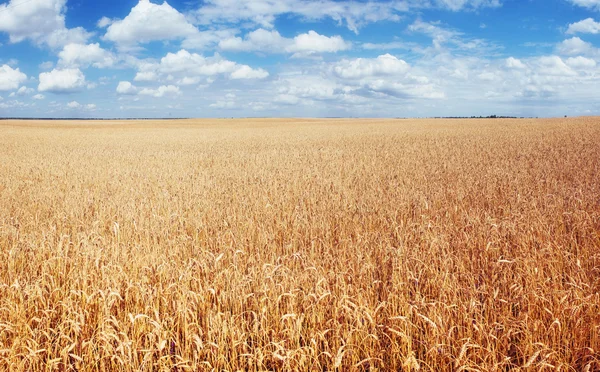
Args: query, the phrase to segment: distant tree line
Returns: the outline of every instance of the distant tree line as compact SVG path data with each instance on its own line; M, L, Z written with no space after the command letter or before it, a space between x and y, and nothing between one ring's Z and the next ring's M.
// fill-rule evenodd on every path
M457 116L439 117L435 117L433 118L454 119L510 119L523 118L525 117L508 116L494 115L490 115L488 116Z

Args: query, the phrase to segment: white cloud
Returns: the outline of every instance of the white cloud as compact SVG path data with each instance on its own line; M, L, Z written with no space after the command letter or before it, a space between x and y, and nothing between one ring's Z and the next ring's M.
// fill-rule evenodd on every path
M349 44L344 41L341 36L335 36L329 37L321 35L312 30L307 33L298 35L294 39L294 43L286 50L296 53L308 53L306 54L329 52L337 52L349 49Z
M269 76L268 72L263 69L254 69L249 66L237 63L223 58L217 53L212 57L205 57L196 53L191 53L184 49L175 53L169 53L161 59L159 63L150 63L144 62L138 63L138 72L134 80L139 81L171 81L175 79L192 79L200 77L208 77L221 75L228 76L232 79L261 79Z
M268 72L261 68L257 69L254 69L246 65L242 65L230 74L230 79L263 79L269 76Z
M47 91L55 93L69 93L82 90L87 85L84 74L78 69L54 69L50 72L44 72L39 75L39 82L38 91L42 92Z
M160 5L151 3L149 0L140 0L136 6L132 8L128 16L121 20L115 20L111 22L107 29L104 39L114 42L125 48L135 46L140 43L147 43L151 41L181 39L195 35L198 31L194 26L188 23L184 15L172 7L166 2ZM101 24L108 24L105 19Z
M302 73L284 77L278 83L279 87L277 90L279 94L277 100L283 104L285 100L289 103L295 102L303 102L315 100L333 100L337 98L344 87L332 79L329 79L324 76L315 75L307 73Z
M557 52L564 55L586 55L592 53L594 53L598 50L590 43L584 41L578 37L574 37L565 40L556 46Z
M96 24L98 28L105 28L107 27L114 22L113 20L107 17L103 17L99 20L98 20L97 24Z
M139 94L142 95L147 95L152 96L158 98L162 97L166 95L180 95L181 93L180 88L176 86L172 85L163 85L155 89L145 88L140 91Z
M236 104L235 101L217 101L217 102L210 104L209 107L214 108L222 109L226 108L227 109L231 109L236 108Z
M199 77L188 77L186 76L179 80L178 80L177 84L180 85L186 86L189 85L195 85L199 83L202 79Z
M595 60L581 56L576 56L578 57L572 57L568 58L565 62L568 66L573 68L576 69L588 69L596 67L597 64Z
M86 104L84 105L76 101L72 101L66 104L66 106L70 109L77 110L85 110L92 111L96 109L96 104Z
M364 112L372 110L374 106L382 106L391 105L418 99L437 100L446 98L444 91L427 77L419 73L413 72L411 67L404 61L386 53L376 58L361 58L347 59L337 62L321 64L320 68L312 73L305 71L292 75L280 77L275 83L278 87L273 90L277 93L273 99L274 104L311 107L320 106L322 101L331 111L333 107L344 112Z
M525 69L526 67L526 65L520 60L513 57L510 57L506 59L506 67L513 69Z
M276 52L284 52L287 47L292 43L292 40L283 37L275 30L270 31L260 28L248 33L243 39L239 37L233 37L223 40L219 43L219 47L224 50L237 51L261 51L278 53Z
M184 49L175 53L169 53L161 59L160 64L157 66L159 73L166 74L187 73L189 75L205 75L207 76L228 73L230 73L237 69L237 63L224 59L217 55L213 57L205 57L196 53L191 53Z
M568 0L572 3L579 6L587 8L596 9L596 10L600 9L600 0Z
M92 35L80 27L68 30L65 28L55 31L48 35L44 38L44 42L52 48L56 49L68 44L72 43L81 44L85 44Z
M333 72L339 77L347 79L360 79L366 77L392 75L405 74L411 67L404 61L389 54L384 55L381 55L374 59L368 58L358 58L350 60L343 60L333 66Z
M66 29L65 22L66 0L32 0L26 1L16 0L12 0L8 3L0 5L0 31L9 33L9 39L11 43L17 43L22 41L28 39L39 45L45 44L53 48L58 48L69 43L84 43L92 35L80 27L70 29Z
M109 52L101 48L98 43L97 43L87 45L81 44L67 44L59 54L59 65L65 67L80 67L84 68L91 65L97 68L104 68L111 67L116 63L116 58Z
M334 64L331 68L331 73L352 90L353 94L374 98L379 97L392 97L396 99L407 99L418 98L437 99L445 97L444 92L427 77L411 72L412 68L406 62L386 53L375 58L359 58L342 61Z
M23 86L17 90L16 95L22 96L24 95L28 95L34 93L35 91L34 89Z
M220 28L218 29L213 29L198 31L186 37L182 42L181 46L186 49L203 50L208 49L212 49L222 41L236 37L234 36L239 33L239 30L235 28Z
M128 81L120 81L116 89L116 93L123 95L133 95L137 93L137 88Z
M8 65L5 64L0 67L0 91L6 91L18 89L21 84L27 80L27 75L21 72L18 68L14 69Z
M583 33L596 34L600 33L600 23L596 22L591 17L586 19L569 25L567 32L567 34Z
M156 72L152 71L145 71L143 72L137 72L135 78L134 76L134 81L156 81L158 78Z
M32 97L32 98L36 100L42 100L46 97L45 96L41 94L37 94Z
M306 33L300 34L293 38L287 38L283 37L275 30L270 31L261 28L247 34L243 39L239 37L233 37L223 40L219 43L219 47L223 50L240 51L260 51L272 53L296 53L297 56L310 55L317 53L332 53L349 49L351 45L338 35L329 37L319 34L312 30Z

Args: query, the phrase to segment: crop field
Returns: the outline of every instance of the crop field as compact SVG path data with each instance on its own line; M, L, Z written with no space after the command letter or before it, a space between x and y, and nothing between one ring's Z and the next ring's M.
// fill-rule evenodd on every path
M329 120L271 119L147 121L0 121L0 371L600 371L600 118L549 119L393 120Z

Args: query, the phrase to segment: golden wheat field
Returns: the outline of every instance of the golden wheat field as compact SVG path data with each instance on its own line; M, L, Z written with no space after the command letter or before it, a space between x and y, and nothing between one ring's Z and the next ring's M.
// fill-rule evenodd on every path
M0 121L0 371L539 371L600 371L600 118L563 119L431 120L310 120L288 119L72 122Z

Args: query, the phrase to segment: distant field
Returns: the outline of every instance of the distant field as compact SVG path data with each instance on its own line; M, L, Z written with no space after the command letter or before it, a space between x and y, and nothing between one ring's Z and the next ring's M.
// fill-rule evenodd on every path
M494 371L519 370L600 371L600 118L561 119L415 120L313 120L287 119L78 122L0 121L0 371L230 371L247 370L334 371Z

